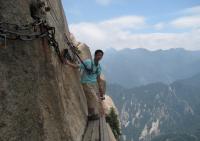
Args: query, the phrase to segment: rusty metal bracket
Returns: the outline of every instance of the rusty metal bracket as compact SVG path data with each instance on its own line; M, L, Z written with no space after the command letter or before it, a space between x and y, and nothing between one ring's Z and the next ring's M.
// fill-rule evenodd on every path
M0 47L6 48L7 46L7 36L5 34L1 34L0 41Z

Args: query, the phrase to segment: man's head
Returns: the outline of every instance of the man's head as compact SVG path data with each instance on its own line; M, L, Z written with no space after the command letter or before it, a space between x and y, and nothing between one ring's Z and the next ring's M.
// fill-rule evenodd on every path
M104 54L105 53L101 50L97 50L96 49L94 58L96 61L100 61L102 58Z

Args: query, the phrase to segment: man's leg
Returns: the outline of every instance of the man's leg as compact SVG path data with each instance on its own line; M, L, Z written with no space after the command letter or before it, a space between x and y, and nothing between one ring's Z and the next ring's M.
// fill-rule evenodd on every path
M83 88L87 99L88 108L88 112L89 116L95 116L93 115L98 116L99 116L99 99L97 95L97 88L95 84L83 84Z

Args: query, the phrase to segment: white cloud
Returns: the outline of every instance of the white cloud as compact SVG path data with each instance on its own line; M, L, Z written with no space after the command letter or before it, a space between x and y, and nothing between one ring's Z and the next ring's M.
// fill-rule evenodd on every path
M126 40L128 41L130 40L129 44L127 46L133 45L130 47L135 48L139 47L146 48L152 50L160 49L179 48L184 48L189 50L193 50L200 49L200 31L191 31L193 32L185 33L158 33L140 34L134 34L128 37L130 38Z
M180 12L181 16L180 16L172 21L171 22L170 24L175 27L178 28L199 28L200 26L200 6L196 6L189 8L185 9Z
M112 1L113 0L96 0L97 3L105 6L110 4Z
M165 23L161 22L156 24L155 23L154 27L156 30L160 30L164 28L165 27Z
M194 15L195 14L200 14L200 6L196 6L189 8L185 9L182 11L180 12L183 14L188 14L186 15L190 14Z
M176 33L142 33L138 34L138 29L154 28L161 29L166 27L165 23L160 23L153 25L148 25L145 22L145 18L140 16L126 16L122 17L116 18L96 23L92 23L88 22L75 24L70 25L71 32L73 33L78 40L87 44L94 50L98 48L104 49L113 48L117 49L132 48L144 48L152 50L160 49L179 48L184 48L190 50L200 50L200 30L198 29L191 30L190 32ZM188 24L183 26L189 26Z
M112 28L123 29L137 29L145 26L145 18L141 16L122 16L124 17L120 17L109 20L104 21L100 23L103 26Z
M200 15L196 16L187 16L178 18L171 22L171 25L177 28L196 28L200 27Z

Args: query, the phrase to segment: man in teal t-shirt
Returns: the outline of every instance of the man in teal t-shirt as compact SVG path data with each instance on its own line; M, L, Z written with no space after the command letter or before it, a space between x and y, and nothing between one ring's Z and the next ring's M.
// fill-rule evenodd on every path
M99 62L102 58L104 54L105 53L101 50L97 50L95 51L94 60L88 59L84 61L79 65L73 64L67 60L67 64L72 67L75 68L79 68L84 71L83 72L81 77L81 81L85 95L86 95L88 107L88 119L91 120L95 120L99 118L99 111L100 107L99 102L99 98L102 98L103 96L103 90L100 84L100 76L102 69L99 63Z
M80 64L80 69L84 70L83 71L83 73L81 77L81 81L82 85L84 83L95 83L97 82L97 78L101 73L101 67L99 63L97 64L95 64L95 61L90 59L88 59L84 61L85 66L89 69L92 69L88 71L90 72L88 73L83 64Z

